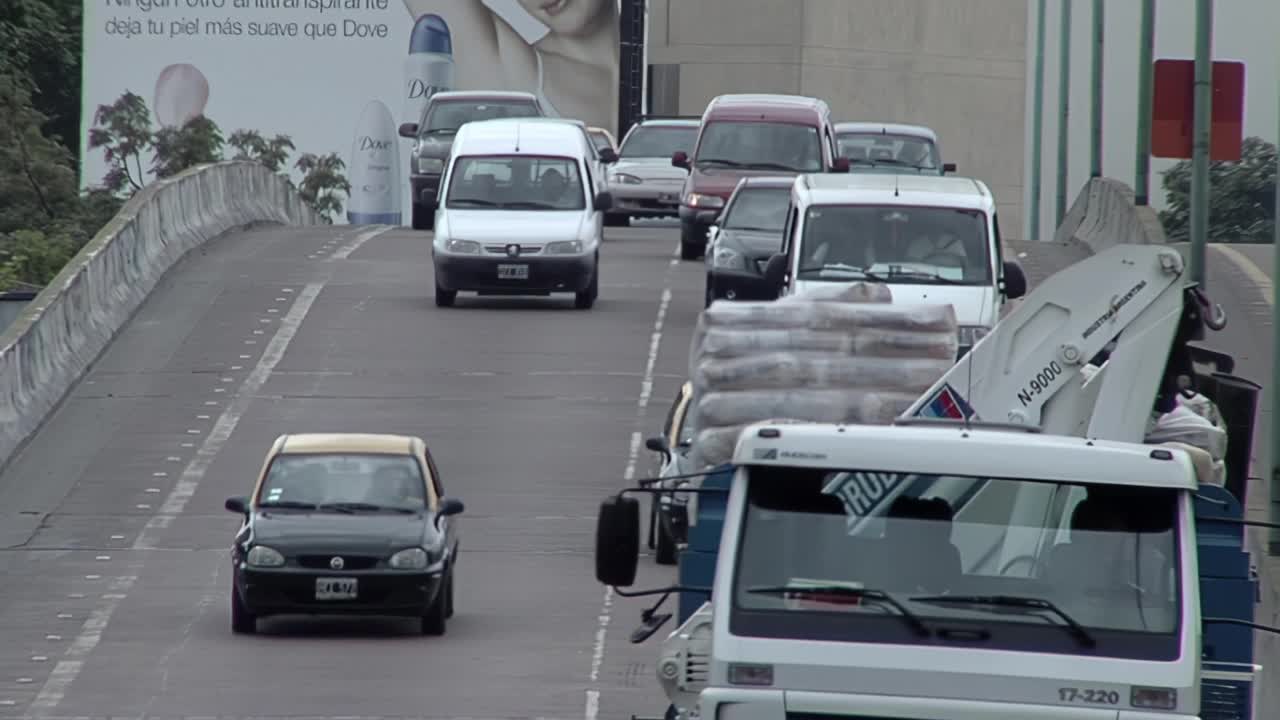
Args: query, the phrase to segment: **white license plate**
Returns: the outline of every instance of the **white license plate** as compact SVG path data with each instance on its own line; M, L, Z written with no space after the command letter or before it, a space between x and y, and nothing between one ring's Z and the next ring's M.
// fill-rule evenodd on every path
M499 279L510 279L523 280L528 279L529 273L529 266L525 264L514 265L504 264L497 265L497 275Z
M316 578L315 596L317 600L349 600L357 598L357 578Z

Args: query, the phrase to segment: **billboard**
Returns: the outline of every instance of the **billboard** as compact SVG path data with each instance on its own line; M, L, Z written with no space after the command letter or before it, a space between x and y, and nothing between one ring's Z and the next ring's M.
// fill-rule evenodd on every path
M536 93L550 112L614 131L618 116L619 0L85 0L82 123L82 186L98 185L108 169L102 150L88 150L87 139L98 106L111 104L127 91L143 96L151 110L153 127L178 126L201 114L215 122L226 137L236 130L256 130L266 137L290 135L298 153L339 154L352 187L346 210L358 205L354 223L406 216L409 208L408 161L413 140L400 138L395 130L401 122L415 122L428 94L440 90L518 90ZM381 197L360 197L381 188ZM345 210L335 221L349 221Z

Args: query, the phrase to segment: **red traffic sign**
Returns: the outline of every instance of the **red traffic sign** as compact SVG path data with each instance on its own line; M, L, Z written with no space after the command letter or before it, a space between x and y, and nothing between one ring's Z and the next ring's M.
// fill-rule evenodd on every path
M1194 60L1162 59L1154 62L1151 140L1151 153L1155 158L1190 159L1193 154L1194 96ZM1242 149L1245 83L1245 64L1237 61L1213 61L1212 66L1212 101L1210 137L1210 160L1215 161L1240 161Z

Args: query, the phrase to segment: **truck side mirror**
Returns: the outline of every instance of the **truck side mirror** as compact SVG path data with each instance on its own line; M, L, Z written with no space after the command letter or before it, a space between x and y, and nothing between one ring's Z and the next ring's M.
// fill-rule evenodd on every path
M787 268L787 260L788 256L784 253L779 253L771 256L766 265L764 273L764 278L766 282L780 292L784 284Z
M832 171L839 173L846 173L850 171L851 165L850 161L848 157L838 157L834 159L832 166Z
M1023 297L1027 290L1027 280L1020 264L1006 260L1003 264L1003 292L1007 299L1017 299Z
M673 152L671 163L673 167L689 170L689 161L687 153L681 151Z
M634 583L638 565L640 537L640 504L638 500L618 494L606 499L600 506L596 535L595 559L597 580L606 585L625 587Z
M398 129L398 133L400 137L411 139L416 138L419 128L418 123L404 123L399 125Z
M957 171L957 167L956 163L944 163L942 167L942 171L944 174L949 173L953 173Z

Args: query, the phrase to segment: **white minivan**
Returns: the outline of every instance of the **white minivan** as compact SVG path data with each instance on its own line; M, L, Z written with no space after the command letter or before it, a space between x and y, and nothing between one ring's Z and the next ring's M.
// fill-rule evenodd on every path
M576 308L591 309L598 295L599 248L603 238L604 214L613 204L594 161L596 156L589 138L574 124L525 119L504 119L467 123L460 128L449 156L436 201L433 248L436 305L453 306L458 291L472 291L484 295L542 295L574 293Z
M1026 279L1019 264L1004 261L994 198L985 184L976 179L952 176L901 174L825 173L798 175L792 186L781 251L769 259L764 277L784 295L805 293L813 289L869 281L888 284L894 303L945 303L953 305L960 325L959 350L962 356L997 323L1003 303L1026 294Z

